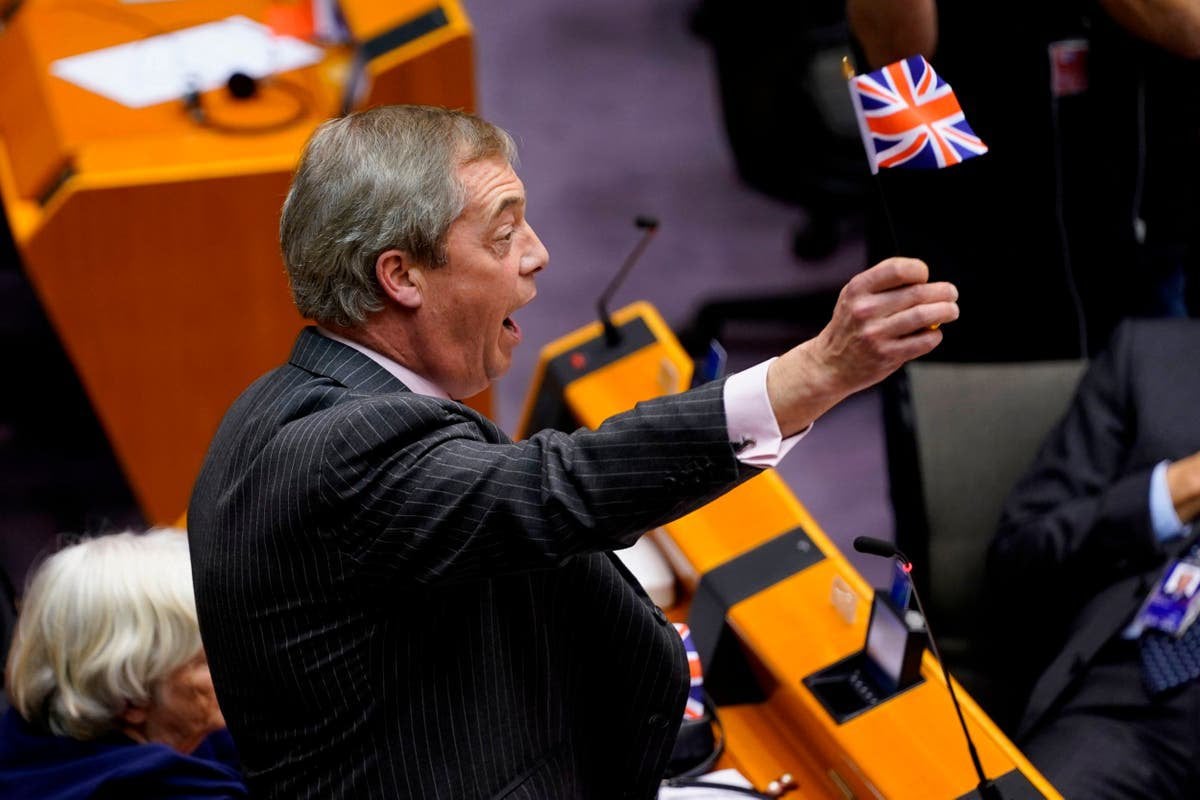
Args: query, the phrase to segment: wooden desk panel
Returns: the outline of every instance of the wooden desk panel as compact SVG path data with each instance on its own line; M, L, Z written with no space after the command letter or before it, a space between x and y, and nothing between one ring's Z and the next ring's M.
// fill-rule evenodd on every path
M863 648L872 590L774 471L766 471L714 502L664 527L655 537L663 545L686 590L694 590L702 574L800 526L825 558L732 606L725 616L766 693L765 702L723 707L720 712L728 734L727 762L737 767L761 789L785 772L797 778L801 798L889 798L893 800L953 800L973 789L978 782L938 664L927 651L920 669L925 681L838 726L801 681L805 677ZM646 304L635 304L613 315L618 325L643 316L659 341L567 385L565 394L569 407L581 423L593 428L605 419L665 390L664 372L679 376L679 387L690 382L691 364L655 311ZM964 713L987 775L994 778L1015 769L1048 798L1061 798L957 683ZM601 335L598 322L569 335L543 350L536 386L547 362ZM841 577L857 597L857 619L848 624L830 603L834 577ZM804 458L803 444L791 458Z
M186 117L182 99L135 110L50 74L50 64L58 59L238 14L262 20L267 0L243 3L232 0L181 0L177 2L130 5L102 0L32 0L21 7L0 39L0 71L15 78L7 88L0 88L0 134L10 151L18 196L26 198L42 197L80 148L93 142L114 141L135 145L143 137L187 135L197 129ZM318 91L309 114L314 121L328 116L332 109ZM238 153L242 143L227 141L229 137L215 137L207 145L219 152ZM311 92L314 88L315 66L297 76ZM303 125L291 138L304 142ZM251 113L256 113L257 103L247 104ZM174 158L160 163L177 163Z
M100 191L72 191L52 219L24 248L26 270L82 379L141 505L153 519L171 520L186 506L191 484L217 423L234 397L263 371L286 360L294 335L303 322L289 301L289 289L273 239L257 234L278 225L278 205L264 200L282 196L289 182L286 172L270 171L211 179L136 185ZM239 220L221 234L223 218Z
M287 129L267 134L233 135L202 127L188 118L181 100L133 110L48 74L55 59L237 14L262 21L268 0L192 0L132 5L113 0L26 0L0 36L0 195L26 272L76 369L145 514L152 522L171 522L183 511L208 442L226 408L253 378L284 361L302 321L292 306L277 243L279 213L297 157L315 126L339 111L351 60L349 48L329 49L323 62L283 77L308 98L305 117ZM442 0L448 23L376 57L369 66L372 103L416 101L471 109L474 104L471 30L457 0ZM216 121L245 126L276 121L295 112L293 96L265 81L254 99L237 102L219 88L203 95L204 110ZM344 4L387 27L429 10L429 0L345 0ZM487 392L472 405L490 414L492 396Z

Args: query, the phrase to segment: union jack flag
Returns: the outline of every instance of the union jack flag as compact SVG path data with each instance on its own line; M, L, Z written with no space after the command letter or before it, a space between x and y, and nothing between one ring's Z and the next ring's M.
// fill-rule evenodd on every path
M895 167L937 169L953 165L987 152L988 148L969 126L950 85L943 80L923 57L917 55L889 65L879 70L851 78L849 86L872 173L881 168Z
M683 641L687 655L690 674L690 688L684 711L684 720L701 719L704 715L704 706L702 697L703 683L701 665L699 655L691 636L689 627L685 624L679 623L673 624Z

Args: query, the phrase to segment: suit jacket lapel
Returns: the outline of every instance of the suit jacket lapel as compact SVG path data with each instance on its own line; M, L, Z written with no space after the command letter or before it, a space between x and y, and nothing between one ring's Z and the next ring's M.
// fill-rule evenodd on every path
M408 387L377 363L354 349L321 335L313 326L301 330L289 359L290 364L314 374L330 378L354 391L370 394L378 394L400 391L409 391Z

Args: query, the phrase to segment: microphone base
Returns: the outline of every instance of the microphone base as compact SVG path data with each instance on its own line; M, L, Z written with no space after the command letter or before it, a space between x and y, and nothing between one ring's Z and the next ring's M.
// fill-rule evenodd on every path
M1044 800L1045 796L1031 783L1025 775L1017 771L1013 770L990 781L982 794L980 787L975 788L955 800Z

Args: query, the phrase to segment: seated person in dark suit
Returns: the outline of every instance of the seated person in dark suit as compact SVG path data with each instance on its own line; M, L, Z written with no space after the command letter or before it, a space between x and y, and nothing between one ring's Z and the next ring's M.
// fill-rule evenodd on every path
M705 504L778 459L792 439L832 405L936 346L943 334L929 326L958 317L953 286L928 282L925 265L909 259L891 259L851 279L822 334L768 363L682 394L648 401L590 431L543 431L514 443L494 424L460 403L506 373L523 335L513 316L533 300L548 254L527 219L525 187L512 169L515 149L509 135L477 117L435 108L387 106L328 121L309 140L283 209L280 240L295 302L318 326L302 330L288 362L256 381L231 407L216 434L193 492L189 516L199 618L215 684L254 793L264 798L647 799L655 794L682 718L689 682L683 643L666 618L611 554L652 528Z
M1123 322L1109 347L1088 369L1069 410L1007 502L989 560L989 598L1012 629L1010 647L1048 663L1034 684L1017 739L1036 766L1069 798L1180 798L1197 796L1200 774L1200 681L1175 667L1143 666L1143 650L1166 638L1129 629L1140 607L1159 582L1167 564L1191 550L1190 528L1200 508L1200 322L1191 319ZM1188 648L1200 632L1194 625L1179 645Z
M11 707L0 719L0 796L9 800L82 800L90 798L247 798L235 753L214 694L197 626L187 541L181 530L161 529L144 534L122 533L87 540L56 552L35 571L24 598L6 668Z

